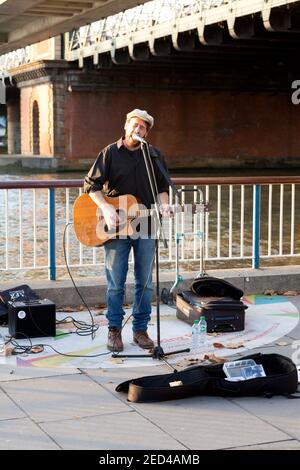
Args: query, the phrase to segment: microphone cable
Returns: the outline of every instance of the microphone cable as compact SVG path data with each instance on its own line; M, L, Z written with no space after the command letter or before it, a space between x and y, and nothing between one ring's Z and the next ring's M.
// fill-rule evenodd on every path
M90 333L86 333L87 335L90 334L93 340L95 339L95 334L98 329L99 329L99 325L95 325L94 319L91 311L85 300L76 285L69 267L67 258L66 249L66 233L69 226L74 224L70 222L65 225L64 229L63 238L63 249L65 264L68 273L74 287L78 295L87 309L89 313L91 320L92 324L91 326L89 325L91 329ZM81 326L86 323L83 322L74 320L74 322Z

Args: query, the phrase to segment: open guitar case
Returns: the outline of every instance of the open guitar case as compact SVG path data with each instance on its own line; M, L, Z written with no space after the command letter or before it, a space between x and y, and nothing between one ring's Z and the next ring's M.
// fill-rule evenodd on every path
M256 353L238 359L241 360L253 359L258 364L262 365L266 375L242 381L228 381L223 370L223 364L198 365L179 371L175 370L173 373L139 377L128 380L119 384L116 388L117 392L127 393L127 400L131 402L154 402L178 399L194 396L202 396L207 395L228 397L251 396L264 396L269 399L274 395L284 395L290 398L299 398L299 396L293 394L297 393L298 383L298 375L296 366L290 358L276 353L264 354L260 353Z
M229 282L215 277L204 276L194 279L189 289L177 294L176 299L176 314L177 318L186 322L191 325L202 316L205 316L208 332L219 332L242 331L245 326L245 311L248 307L242 302L243 291L233 285Z

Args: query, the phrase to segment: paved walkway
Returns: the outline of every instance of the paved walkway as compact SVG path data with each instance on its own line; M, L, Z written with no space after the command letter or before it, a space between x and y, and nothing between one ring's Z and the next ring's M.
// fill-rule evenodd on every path
M0 449L58 449L137 450L155 450L254 449L300 450L300 410L299 401L280 397L267 398L253 397L236 399L204 396L166 402L143 404L130 403L126 401L127 396L116 392L115 386L125 380L138 376L170 372L170 367L153 358L153 367L136 368L94 369L43 369L37 368L0 366ZM277 352L300 360L300 327L299 322L294 330L280 340L287 345L270 344L258 350L265 352ZM289 298L300 312L300 296Z

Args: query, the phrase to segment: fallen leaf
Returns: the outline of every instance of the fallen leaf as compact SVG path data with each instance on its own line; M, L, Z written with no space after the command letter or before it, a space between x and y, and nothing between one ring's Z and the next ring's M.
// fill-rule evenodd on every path
M43 352L44 349L43 346L35 345L37 346L32 346L30 352L32 353L36 353L34 354L38 353Z
M226 347L221 343L215 342L213 344L214 348L219 349Z
M122 364L124 361L124 359L120 358L111 358L111 362L114 364Z
M224 363L228 361L226 358L216 356L215 354L205 354L204 357L204 359L210 361L208 362L217 363Z
M240 342L241 343L228 343L224 346L228 349L236 349L244 347L244 343Z
M208 336L211 336L216 337L221 335L224 333L219 332L221 333L217 332L212 332L214 333L207 333Z
M294 296L298 295L298 291L290 290L291 291L287 291L282 294L285 296Z
M190 358L188 359L183 359L183 360L176 363L176 368L185 368L203 361L202 359L194 358Z
M78 309L74 307L69 306L63 307L57 311L65 312L69 313L70 312L74 312L78 311Z
M95 316L105 315L104 314L104 310L97 310L93 312Z
M80 305L76 306L68 306L62 307L57 309L58 312L66 312L70 313L71 312L75 312L87 310L87 307L83 305Z
M271 295L269 296L275 295L277 294L275 290L273 289L265 289L264 293L263 291L264 295Z
M94 306L95 309L101 309L103 310L107 308L107 304L103 303L100 303Z
M6 344L4 347L5 348L1 351L0 356L11 356L15 348L11 346Z

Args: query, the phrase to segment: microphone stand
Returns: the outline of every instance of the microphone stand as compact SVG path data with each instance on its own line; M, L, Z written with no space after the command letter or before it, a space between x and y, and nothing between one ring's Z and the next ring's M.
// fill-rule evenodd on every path
M141 142L141 147L148 178L154 203L156 220L156 231L157 229L155 244L155 256L156 278L156 306L157 328L157 346L150 350L150 354L138 354L128 355L116 353L111 354L113 358L123 358L134 357L132 358L150 357L161 360L166 356L190 351L190 348L169 352L165 353L161 346L160 329L160 296L159 273L159 240L162 240L164 247L168 248L162 225L158 202L158 191L157 184L149 149L148 143L139 136L135 136L137 140Z

